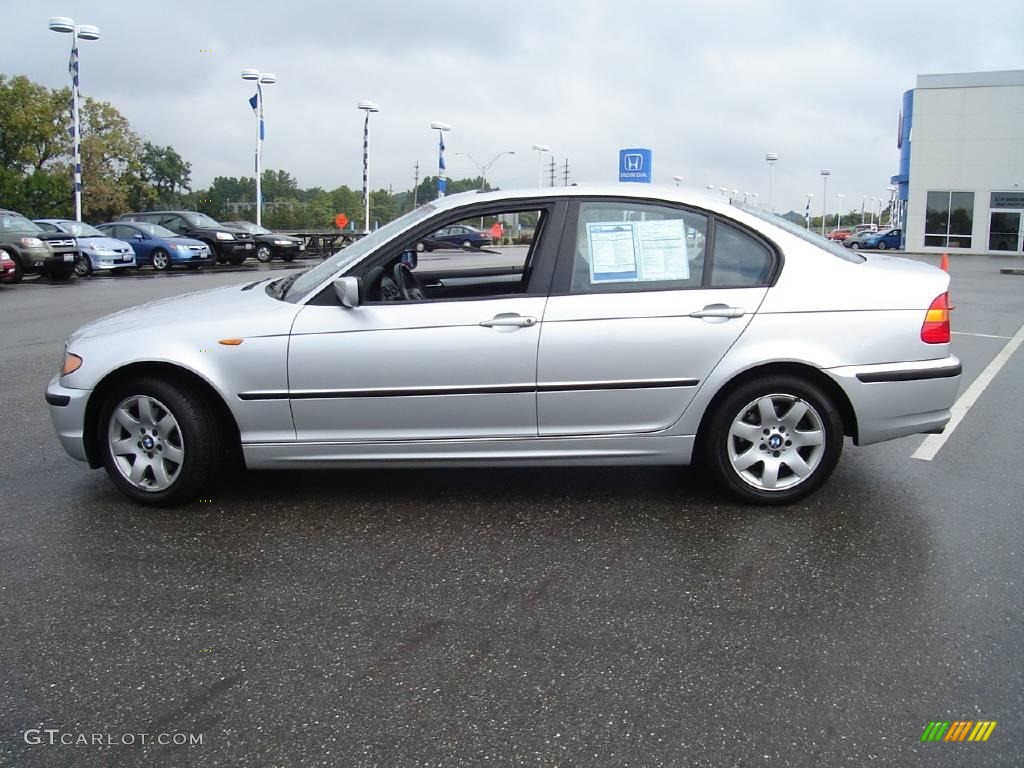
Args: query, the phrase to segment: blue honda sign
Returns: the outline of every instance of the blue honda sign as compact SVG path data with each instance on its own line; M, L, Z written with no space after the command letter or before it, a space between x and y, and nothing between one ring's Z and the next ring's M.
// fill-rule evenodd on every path
M651 183L652 179L652 150L642 148L620 149L619 160L619 182Z

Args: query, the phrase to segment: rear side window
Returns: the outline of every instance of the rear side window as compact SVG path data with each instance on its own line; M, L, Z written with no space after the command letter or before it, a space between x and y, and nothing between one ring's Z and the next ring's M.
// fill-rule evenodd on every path
M747 287L764 285L768 282L773 262L772 253L764 244L733 226L717 220L715 230L714 253L711 281L712 287Z

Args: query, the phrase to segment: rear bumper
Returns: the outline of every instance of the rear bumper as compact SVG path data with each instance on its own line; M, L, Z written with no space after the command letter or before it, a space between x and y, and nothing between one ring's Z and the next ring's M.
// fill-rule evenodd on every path
M914 434L941 432L950 419L950 411L959 389L962 367L958 359L952 355L944 359L862 366L848 366L824 370L843 389L850 401L857 421L856 444L864 445Z
M59 384L59 377L55 375L47 387L45 397L49 407L52 422L61 445L70 456L81 461L87 461L84 439L84 420L86 407L91 390L74 389L63 387Z

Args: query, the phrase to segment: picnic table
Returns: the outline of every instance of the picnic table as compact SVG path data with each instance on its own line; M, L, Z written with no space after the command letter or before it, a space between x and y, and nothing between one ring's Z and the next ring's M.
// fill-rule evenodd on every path
M311 257L326 258L363 237L366 233L354 231L333 229L335 230L281 230L281 233L302 239L305 246L304 256Z

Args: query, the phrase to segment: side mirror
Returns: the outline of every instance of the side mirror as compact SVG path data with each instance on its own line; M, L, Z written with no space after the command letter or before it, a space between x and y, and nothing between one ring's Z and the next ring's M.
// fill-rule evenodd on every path
M336 294L343 306L352 309L357 308L361 302L362 285L360 278L349 276L336 278L332 283Z
M132 235L132 238L136 240L140 240L140 241L144 239L144 236L140 233L136 233Z

